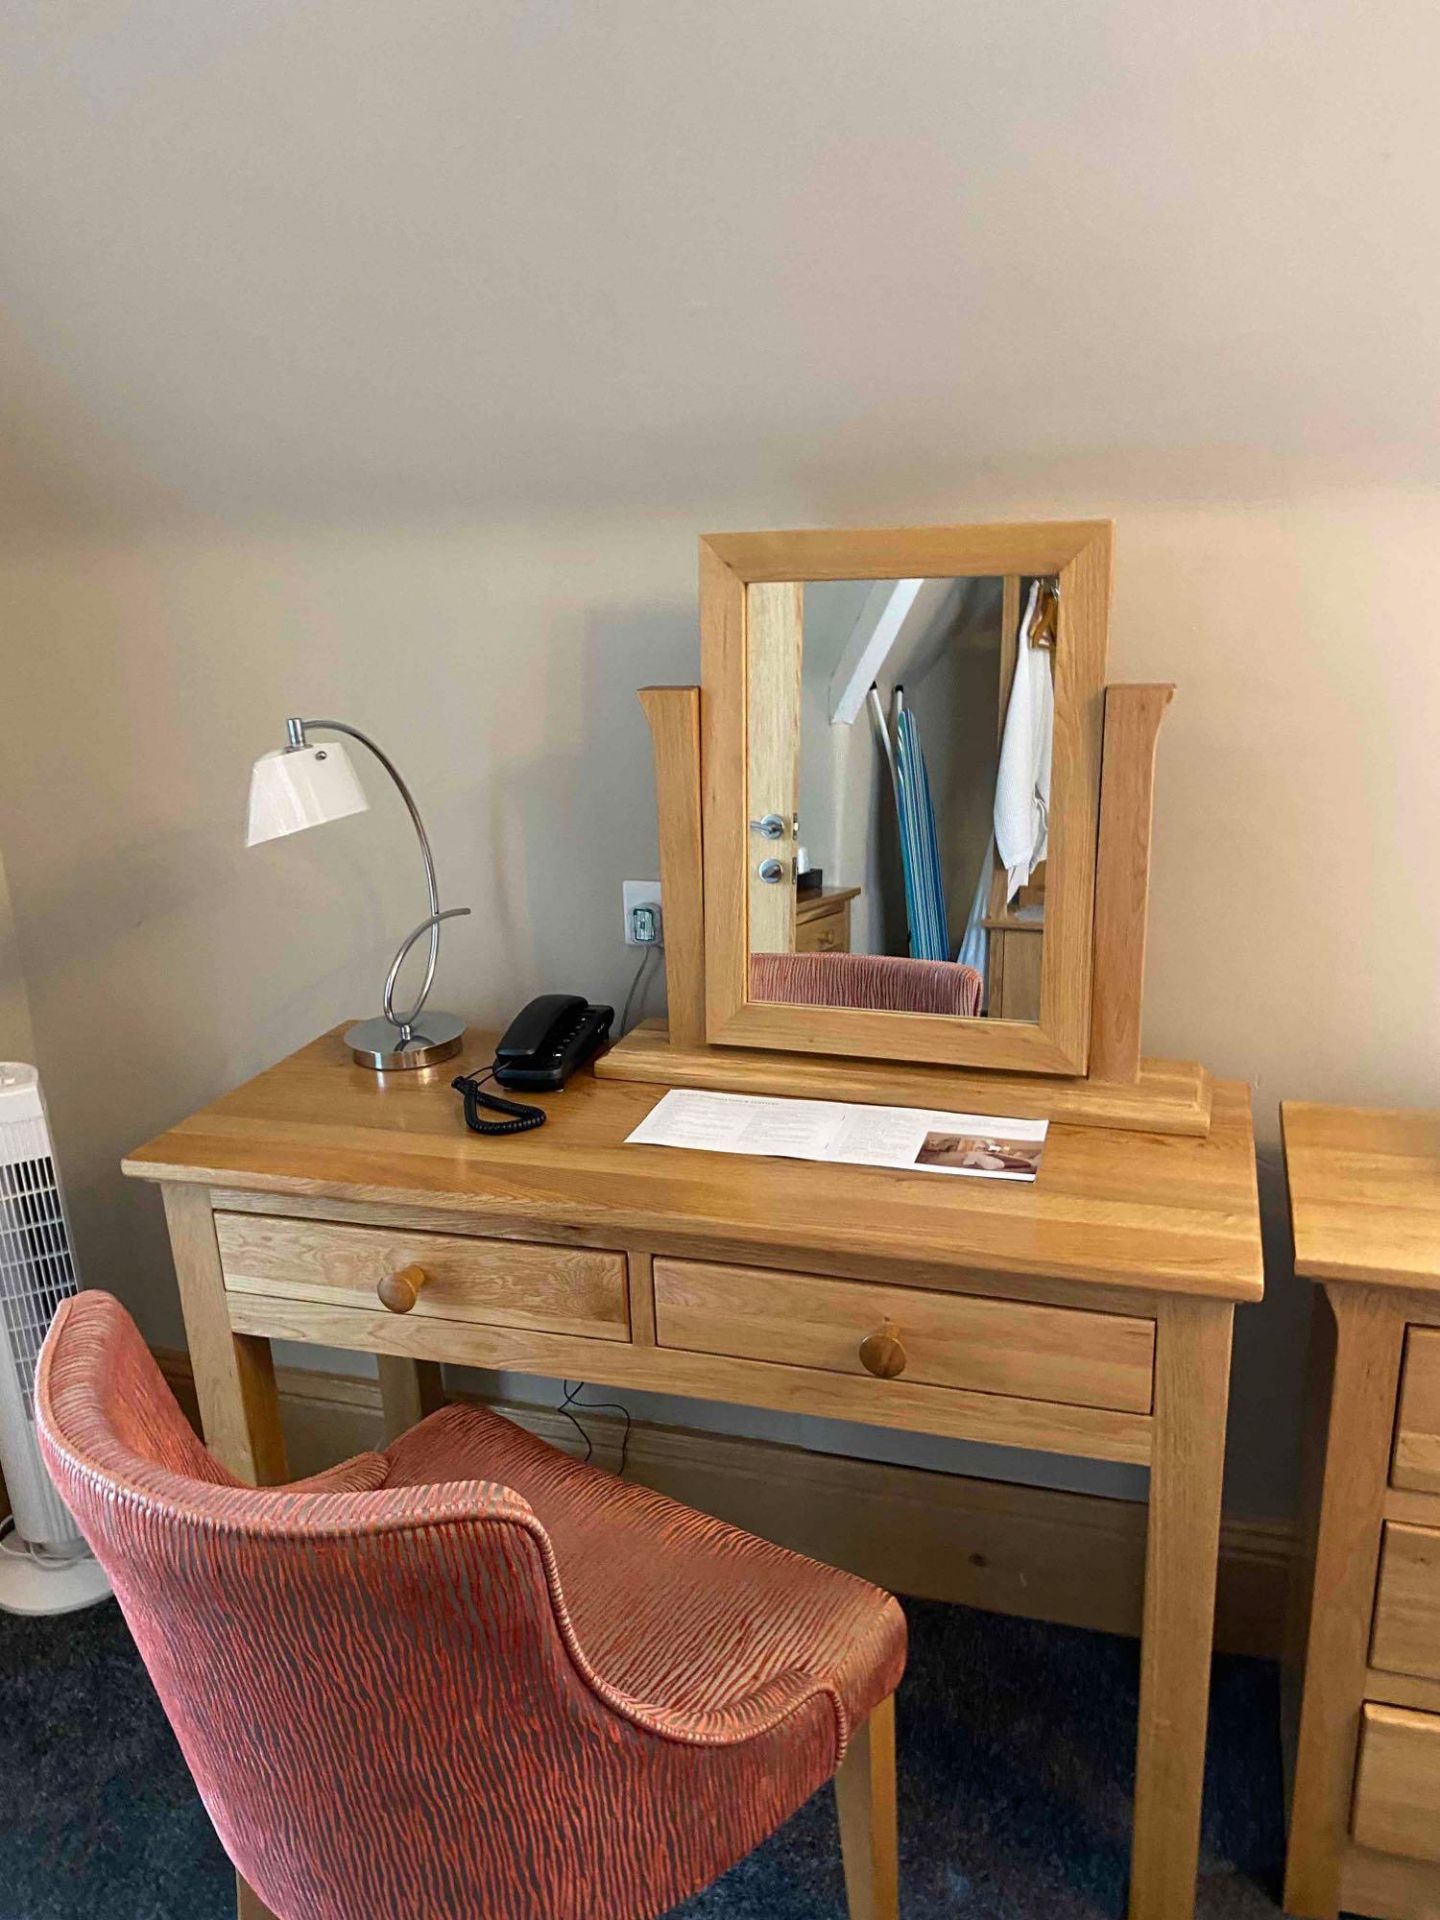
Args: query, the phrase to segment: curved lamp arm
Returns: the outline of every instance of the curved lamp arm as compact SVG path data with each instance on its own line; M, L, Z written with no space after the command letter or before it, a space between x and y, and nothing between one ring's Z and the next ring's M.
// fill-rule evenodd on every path
M386 980L383 1001L385 1016L399 1031L402 1045L408 1041L429 995L437 966L441 920L470 914L469 908L440 910L435 864L426 831L413 795L395 764L376 742L354 726L332 719L304 719L294 717L286 719L287 745L292 750L308 746L308 729L324 729L342 734L364 745L387 772L403 799L418 838L424 866L430 914L400 945ZM400 968L413 945L428 928L430 939L424 980L412 1009L401 1017L393 1012L393 995Z

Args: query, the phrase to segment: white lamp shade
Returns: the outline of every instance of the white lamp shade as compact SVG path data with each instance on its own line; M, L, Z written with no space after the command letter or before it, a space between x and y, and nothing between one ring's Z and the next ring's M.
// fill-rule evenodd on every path
M265 753L254 764L250 784L246 845L251 846L367 810L368 801L344 745L328 739L322 744Z

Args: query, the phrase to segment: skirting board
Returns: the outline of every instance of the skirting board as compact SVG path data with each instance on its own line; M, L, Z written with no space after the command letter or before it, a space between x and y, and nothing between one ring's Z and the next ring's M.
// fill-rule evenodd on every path
M1127 1635L1140 1631L1146 1508L1134 1502L970 1478L816 1452L764 1441L635 1422L627 1450L627 1477L745 1529L909 1595ZM1286 1523L1230 1519L1222 1527L1217 1608L1217 1644L1223 1651L1279 1657L1293 1533ZM297 1478L381 1442L380 1388L374 1380L281 1367L277 1377L291 1473ZM565 1451L582 1451L575 1429L554 1407L496 1405L496 1409ZM583 1410L598 1464L616 1468L623 1423L615 1416ZM193 1421L196 1407L188 1355L164 1350L157 1355L167 1379Z
M1073 1125L1202 1136L1210 1130L1211 1082L1207 1069L1195 1062L1142 1061L1140 1081L1133 1085L1017 1073L1001 1073L714 1046L675 1047L662 1023L647 1020L594 1062L596 1076L665 1086L857 1101L1019 1117L1047 1118Z

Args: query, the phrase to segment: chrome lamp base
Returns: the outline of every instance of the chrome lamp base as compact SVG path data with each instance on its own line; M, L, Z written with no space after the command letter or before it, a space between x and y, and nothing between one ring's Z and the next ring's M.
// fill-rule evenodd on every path
M381 1015L358 1023L347 1030L344 1037L356 1064L377 1071L421 1068L436 1065L455 1056L461 1049L466 1022L453 1014L427 1010L419 1014L406 1038L401 1027Z

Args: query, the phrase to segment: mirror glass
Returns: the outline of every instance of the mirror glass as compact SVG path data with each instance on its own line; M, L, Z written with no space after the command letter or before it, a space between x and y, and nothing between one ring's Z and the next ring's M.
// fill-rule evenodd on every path
M747 589L747 800L749 983L751 1000L1037 1022L1040 1011L1053 710L1053 649L1058 601L1051 581L972 577L753 583Z

